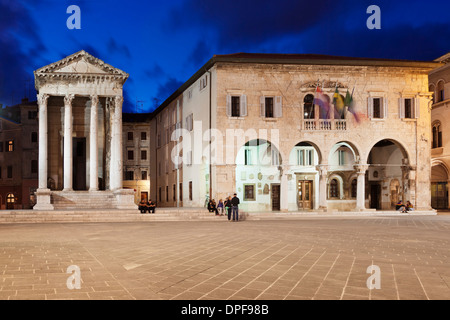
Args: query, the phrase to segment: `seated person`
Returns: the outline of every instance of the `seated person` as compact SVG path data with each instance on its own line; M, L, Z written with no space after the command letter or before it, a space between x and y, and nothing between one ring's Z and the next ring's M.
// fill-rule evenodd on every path
M208 211L211 212L216 212L214 213L218 214L215 202L214 200L210 200L208 204Z
M406 208L402 201L400 200L396 205L396 211L400 211L404 213L406 212Z
M406 206L406 210L409 211L414 211L414 208L411 202L409 201L407 201Z
M138 206L138 210L139 209L141 213L145 213L148 209L148 203L145 198L143 199L142 199Z
M154 202L150 199L148 203L148 209L149 213L155 213L156 203Z

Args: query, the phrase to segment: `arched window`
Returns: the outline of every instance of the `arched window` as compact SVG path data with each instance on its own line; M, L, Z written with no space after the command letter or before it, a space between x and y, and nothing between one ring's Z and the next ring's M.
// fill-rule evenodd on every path
M329 188L329 192L330 198L339 198L339 184L337 180L338 179L333 179L330 181Z
M443 82L442 80L438 82L437 87L437 101L435 102L439 102L444 101L445 98L444 93L444 80Z
M442 147L442 136L441 125L440 121L437 121L433 123L432 128L432 148L438 148Z
M315 118L314 105L313 100L314 102L314 95L312 94L307 94L304 99L304 119L306 120Z

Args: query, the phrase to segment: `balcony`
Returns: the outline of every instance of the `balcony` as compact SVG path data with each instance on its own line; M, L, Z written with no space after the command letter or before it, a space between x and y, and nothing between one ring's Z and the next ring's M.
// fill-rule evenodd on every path
M307 131L343 131L347 130L347 123L345 119L336 119L338 120L330 119L321 119L317 120L313 119L315 120L304 120L303 122L303 126L302 130Z

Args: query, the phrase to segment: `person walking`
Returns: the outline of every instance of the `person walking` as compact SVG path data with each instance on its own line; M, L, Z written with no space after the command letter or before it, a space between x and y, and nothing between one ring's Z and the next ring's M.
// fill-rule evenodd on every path
M232 209L231 196L228 196L224 204L225 206L226 211L228 218L229 222L231 219L231 211Z
M223 216L224 214L224 204L222 200L223 199L220 199L218 204L217 207L218 212L220 216Z
M239 197L238 199L236 192L235 194L234 192L234 196L231 200L232 207L232 211L233 221L239 221L239 212L238 207L240 203Z

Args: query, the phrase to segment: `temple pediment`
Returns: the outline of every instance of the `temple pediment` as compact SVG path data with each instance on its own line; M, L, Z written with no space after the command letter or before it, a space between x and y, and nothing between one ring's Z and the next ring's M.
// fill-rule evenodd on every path
M81 78L101 78L125 81L129 75L125 72L106 63L83 50L82 50L61 60L40 68L34 71L37 85L40 80L60 79Z

